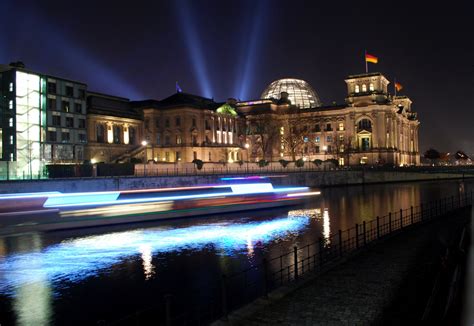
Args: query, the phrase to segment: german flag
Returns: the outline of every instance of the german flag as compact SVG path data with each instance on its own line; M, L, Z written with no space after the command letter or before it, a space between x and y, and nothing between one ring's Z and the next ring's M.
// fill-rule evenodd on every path
M366 53L365 55L365 59L367 63L368 62L376 64L378 63L378 59L377 57Z
M395 88L397 91L398 92L403 89L403 87L400 83L396 82L395 83Z

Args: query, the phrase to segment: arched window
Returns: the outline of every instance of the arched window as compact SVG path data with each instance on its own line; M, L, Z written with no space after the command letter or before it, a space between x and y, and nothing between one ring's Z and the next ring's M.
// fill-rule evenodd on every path
M133 127L129 127L129 144L134 145L136 144L137 138L136 133L136 129Z
M99 123L96 127L96 141L99 143L104 143L105 141L105 130L104 125L100 124Z
M374 84L372 83L369 84L369 89L370 91L374 91Z
M355 93L359 93L360 92L360 88L359 85L355 85Z
M368 119L363 119L358 122L358 131L364 130L369 131L371 131L371 121Z
M362 92L367 92L367 88L366 84L362 84Z

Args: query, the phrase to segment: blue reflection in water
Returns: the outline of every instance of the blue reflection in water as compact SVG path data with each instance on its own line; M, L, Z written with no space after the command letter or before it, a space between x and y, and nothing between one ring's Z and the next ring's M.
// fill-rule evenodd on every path
M306 226L309 222L308 216L290 216L292 217L244 223L223 222L172 229L144 229L71 239L45 248L39 252L13 254L0 259L0 293L8 295L14 295L15 288L26 285L41 282L77 282L90 276L96 275L100 271L120 262L133 255L141 255L146 279L152 274L154 268L151 264L151 254L187 250L199 250L208 245L213 245L221 255L231 255L236 251L244 250L249 251L249 244L257 241L266 243L276 238L282 237L298 231Z

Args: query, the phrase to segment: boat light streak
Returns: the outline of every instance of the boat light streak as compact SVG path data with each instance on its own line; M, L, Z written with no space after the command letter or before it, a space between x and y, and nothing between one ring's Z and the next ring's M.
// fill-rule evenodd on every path
M233 255L237 252L247 253L249 241L258 241L265 243L291 234L295 234L309 223L309 218L305 216L299 216L244 223L232 223L228 221L204 224L172 229L157 228L153 229L143 229L70 239L44 248L38 252L21 252L5 256L0 259L0 293L8 295L14 295L16 289L28 285L40 283L56 283L55 287L66 286L70 282L78 282L88 277L96 275L114 265L122 263L131 256L137 256L142 258L143 266L146 277L152 277L152 274L158 272L158 267L152 267L152 256L159 253L188 250L199 250L211 244L215 248L217 253L226 256Z

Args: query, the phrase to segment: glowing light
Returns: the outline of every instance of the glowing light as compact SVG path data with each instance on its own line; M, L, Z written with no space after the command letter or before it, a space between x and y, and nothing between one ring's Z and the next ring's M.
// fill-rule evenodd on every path
M329 212L327 208L325 208L323 214L323 236L325 239L326 246L330 244L330 221Z
M144 140L141 142L142 146L147 146L148 142L145 140Z
M274 239L296 233L310 222L307 217L288 217L263 221L244 223L233 223L226 221L173 229L165 229L161 228L137 230L90 236L66 240L54 245L49 246L37 252L23 252L4 257L0 261L0 293L12 296L18 287L39 283L55 282L63 284L70 282L77 282L94 275L105 269L122 262L131 256L140 255L143 261L145 277L152 277L154 272L151 257L155 254L186 250L200 250L212 243L217 252L223 255L227 255L242 251L247 251L249 241L259 241L266 244Z
M319 195L322 193L318 191L315 191L315 192L293 193L286 195L289 197L293 197L308 196L312 196Z
M251 146L247 143L245 145L246 150L247 149Z
M91 164L96 164L97 162L97 160L93 158L92 160L91 158Z

